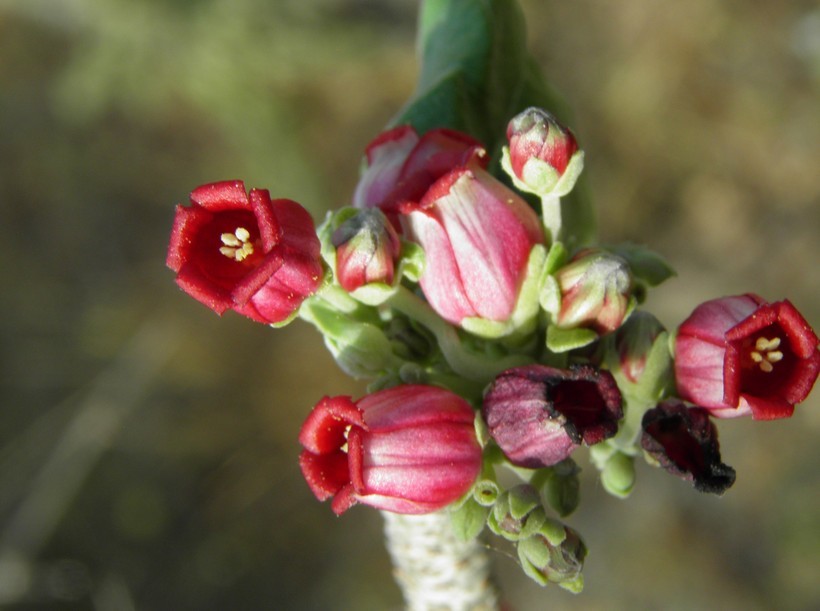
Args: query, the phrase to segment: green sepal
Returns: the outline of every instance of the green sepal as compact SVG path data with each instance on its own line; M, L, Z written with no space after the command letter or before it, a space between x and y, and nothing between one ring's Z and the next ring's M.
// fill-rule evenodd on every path
M584 578L582 574L579 574L575 579L558 582L558 586L574 594L578 594L582 592L584 585Z
M342 370L350 376L358 379L380 377L390 370L397 371L403 362L393 353L391 343L379 327L369 322L358 320L352 315L339 310L323 300L320 295L304 301L299 313L301 317L314 325L324 338L325 344Z
M579 474L581 469L570 457L553 466L538 470L529 482L537 487L542 493L550 506L562 517L569 515L578 507L580 500L580 485Z
M548 327L546 337L546 344L548 349L557 353L561 353L587 346L597 340L599 336L596 332L591 329L583 328L562 329L553 324Z
M657 286L677 274L667 261L660 255L641 245L630 243L625 243L605 248L609 251L624 258L628 263L633 276L634 283L633 292L640 302L644 302L647 288Z
M451 521L455 536L462 541L468 541L473 539L479 535L485 526L490 509L476 502L472 496L468 496L460 505L451 509L450 514Z

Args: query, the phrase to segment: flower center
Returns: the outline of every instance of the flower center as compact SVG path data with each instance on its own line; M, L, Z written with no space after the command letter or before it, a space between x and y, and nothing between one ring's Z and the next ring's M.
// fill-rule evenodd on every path
M776 348L779 348L781 341L779 337L775 337L771 340L764 337L759 337L756 341L754 348L750 354L752 361L756 363L762 372L769 373L773 371L773 364L782 361L784 354Z
M218 249L220 253L230 259L240 262L244 260L254 252L254 247L250 241L250 234L248 230L243 227L239 227L232 233L222 233L220 237L223 246Z

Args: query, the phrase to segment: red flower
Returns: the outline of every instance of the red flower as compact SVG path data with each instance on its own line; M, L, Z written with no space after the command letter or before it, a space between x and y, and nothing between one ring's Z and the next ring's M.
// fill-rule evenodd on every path
M371 142L366 149L367 166L354 192L353 205L359 208L380 207L392 220L396 220L397 206L406 201L419 201L430 186L439 178L454 168L461 166L472 160L485 167L487 163L486 155L480 143L466 134L448 129L434 129L420 137L410 125L404 125L384 132Z
M429 513L443 508L464 495L474 484L481 466L481 449L475 437L473 410L465 400L451 392L437 387L418 385L402 385L368 395L356 402L345 396L325 397L316 405L302 427L299 439L305 449L299 457L303 474L315 496L322 501L332 497L331 509L340 515L357 502L396 513L411 514Z
M795 405L807 397L820 371L820 355L817 337L809 325L789 301L769 303L756 295L748 294L717 299L701 304L679 328L675 348L675 371L678 391L681 397L707 409L716 417L736 417L751 413L754 419L774 419L792 416Z
M253 189L246 195L243 181L225 181L197 187L190 195L191 207L177 206L166 263L177 275L176 281L184 291L219 314L231 309L261 323L278 323L287 320L299 307L302 301L316 290L322 279L322 269L319 256L320 246L310 214L298 203L285 199L271 200L267 190Z
M692 482L698 491L718 494L722 494L735 482L735 470L721 462L717 431L706 410L696 407L691 408L676 400L671 400L662 403L645 413L642 420L642 429L641 446L650 455L667 471L683 479Z
M593 445L614 435L617 431L618 422L623 416L621 396L614 379L610 373L586 365L567 370L557 369L541 365L531 365L507 370L497 377L485 395L482 412L491 436L512 463L523 467L534 468L554 465L568 457L575 448L582 443Z
M410 237L421 245L425 252L425 266L420 282L423 293L434 310L447 321L457 325L466 317L478 317L493 321L506 321L512 314L523 282L531 249L537 243L543 243L543 233L537 216L525 201L481 168L472 164L454 170L437 181L418 204L407 204L401 208L406 215L402 220Z

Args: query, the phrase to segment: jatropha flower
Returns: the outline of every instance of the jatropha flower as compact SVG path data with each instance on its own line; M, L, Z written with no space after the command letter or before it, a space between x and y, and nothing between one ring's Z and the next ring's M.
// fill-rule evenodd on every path
M611 373L588 366L578 366L568 370L558 369L542 365L530 365L507 370L498 376L485 394L482 411L491 436L512 463L519 466L534 468L554 465L563 460L580 444L593 445L614 435L617 431L618 422L623 416L621 395Z
M682 398L709 410L713 416L726 418L752 414L754 419L774 419L792 416L795 405L807 397L820 371L820 355L817 337L807 322L788 300L770 304L754 293L711 300L701 304L679 328L675 344L675 370L678 392Z
M583 167L583 152L579 150L578 145L572 132L558 123L549 112L532 106L517 115L508 123L507 134L509 146L504 148L502 165L519 189L542 196L552 195L563 196L572 189Z
M324 397L314 408L302 427L299 439L305 449L300 456L300 466L310 488L320 501L332 498L331 509L340 515L357 502L396 513L423 514L441 509L463 496L473 485L481 469L481 449L475 435L474 412L468 403L456 394L438 387L419 385L402 385L373 393L355 402L346 396Z
M590 328L601 335L614 331L621 325L634 306L634 301L631 297L632 276L628 264L623 258L600 249L584 249L575 255L568 264L556 271L555 276L561 291L561 300L560 309L556 314L554 321L557 326L563 328L585 327Z
M190 194L191 207L177 206L167 257L167 266L177 273L176 282L187 293L219 314L231 309L261 323L280 323L288 320L298 309L304 299L315 292L321 281L323 272L320 260L320 245L311 215L298 203L285 199L271 200L268 190L254 189L246 193L243 181L225 181L200 186Z
M721 462L717 430L709 417L708 411L698 407L688 407L680 401L674 399L663 402L643 415L641 443L642 448L667 471L683 479L691 482L699 491L717 494L722 494L735 482L735 470Z
M420 244L425 252L425 267L419 282L423 293L434 310L447 321L459 325L463 319L475 317L492 321L506 321L513 313L525 276L529 256L534 245L544 241L541 225L535 213L525 201L477 165L471 164L455 170L438 180L418 203L404 205L402 221L410 238Z
M358 208L379 207L394 221L398 205L406 201L418 201L436 180L454 168L461 166L472 160L476 163L486 166L488 160L480 143L466 134L448 129L438 129L430 130L420 137L410 125L403 125L384 132L371 142L366 149L367 165L356 188L353 199L353 205Z
M331 239L336 249L336 276L340 284L346 291L350 292L366 284L376 282L389 284L393 282L396 263L400 253L401 245L399 237L395 229L382 211L377 208L359 210L355 215L343 222L334 232Z

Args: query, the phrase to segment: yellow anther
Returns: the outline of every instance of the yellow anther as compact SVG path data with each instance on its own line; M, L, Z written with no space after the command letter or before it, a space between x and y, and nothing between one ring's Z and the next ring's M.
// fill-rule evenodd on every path
M225 256L240 262L255 252L253 244L249 241L250 237L249 231L243 227L238 227L234 233L222 233L219 238L225 246L220 247L219 252Z
M752 351L750 355L752 359L755 363L759 363L763 361L763 356L758 352L756 351Z
M767 353L766 357L767 361L773 363L781 361L783 358L783 353L779 351L773 351Z
M759 337L756 342L755 347L758 351L765 351L778 348L780 344L780 338L776 337L770 340L763 337Z
M770 373L773 369L773 365L768 361L764 360L765 361L761 361L759 366L762 371L766 373Z

